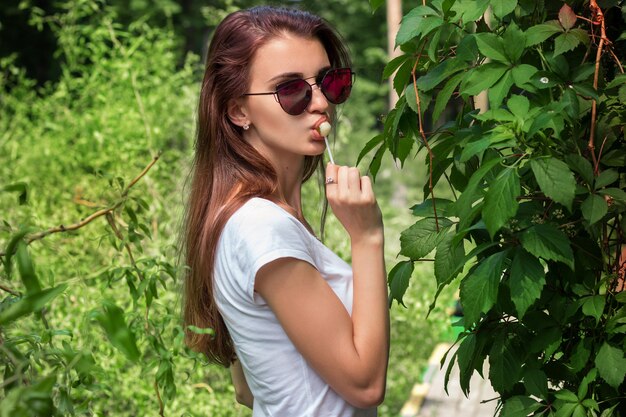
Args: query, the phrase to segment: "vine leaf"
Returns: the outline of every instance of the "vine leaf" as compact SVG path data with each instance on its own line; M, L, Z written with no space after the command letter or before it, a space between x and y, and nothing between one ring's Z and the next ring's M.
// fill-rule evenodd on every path
M55 287L50 288L34 293L27 295L10 305L5 309L0 312L0 326L5 325L19 318L40 310L48 304L59 295L67 288L67 284L62 284Z
M417 6L403 17L395 41L396 46L401 45L416 37L422 36L426 35L435 28L443 24L442 18L438 16L435 10L428 6Z
M593 224L602 219L608 210L608 206L605 199L596 194L590 194L581 205L581 210L584 217L589 223L589 224Z
M543 267L537 258L531 255L523 249L519 249L516 253L513 259L510 271L509 285L512 299L520 318L524 316L529 307L539 298L546 281Z
M449 232L437 246L436 250L434 266L434 272L438 286L451 281L462 270L459 267L463 262L465 256L463 245L460 243L454 243L453 241L455 234Z
M511 218L515 215L519 206L517 198L520 194L520 184L516 169L512 168L504 168L492 182L485 197L485 202L483 208L483 219L492 240L498 230Z
M577 47L580 43L586 44L589 42L587 34L584 30L580 29L572 29L572 30L561 34L555 39L554 56L560 55Z
M626 359L622 350L612 346L605 342L599 350L595 359L595 363L600 375L608 384L617 389L623 381L626 374Z
M518 395L508 399L504 402L501 417L525 417L532 413L538 409L541 408L541 404L529 397L525 396Z
M111 302L104 302L102 311L95 311L92 316L97 320L104 330L111 344L121 352L130 360L134 362L138 361L140 357L140 353L136 345L136 340L134 335L125 322L123 310Z
M507 56L502 38L493 33L488 33L480 33L475 35L476 42L479 50L484 56L492 60L504 63L510 63L509 59Z
M479 320L480 314L488 311L496 303L498 292L498 288L504 267L504 263L506 259L507 251L503 251L492 255L480 262L477 267L466 276L461 283L460 290L460 297L464 312L465 322L465 326L468 327Z
M436 221L435 218L426 218L416 222L413 226L401 233L400 242L401 240L401 249L400 254L406 256L412 260L416 260L422 258L427 255L444 239L447 230L453 223L445 218L439 218L440 231L437 231Z
M514 11L517 5L518 1L516 0L500 0L502 1L492 2L493 13L500 19Z
M400 304L405 307L406 307L403 301L403 297L408 287L411 276L414 270L414 265L412 261L400 261L389 273L388 278L388 282L390 289L391 296L390 303L395 299Z
M526 47L532 46L543 42L555 34L564 32L562 28L558 21L550 21L545 23L536 25L531 27L525 32L526 36Z
M569 5L565 4L561 7L559 12L558 17L560 23L565 30L571 29L576 24L577 17L575 13Z
M571 211L571 208L575 193L576 183L573 173L570 170L566 163L552 157L543 157L531 160L530 164L538 184L543 192L550 198L556 202L561 203Z
M521 350L515 343L514 340L509 338L506 332L500 332L496 338L489 352L489 379L494 389L498 392L508 392L519 381L522 371L523 358Z
M524 373L524 385L529 393L539 398L546 399L548 395L548 388L547 377L544 371L537 369L527 369Z
M589 297L585 297L583 303L583 315L590 316L596 319L596 326L600 321L601 316L604 311L604 305L605 301L604 296L600 295L594 295Z
M520 238L523 248L525 249L536 257L550 260L559 261L564 263L574 270L574 257L567 235L555 226L548 224L539 224L529 228L521 234Z

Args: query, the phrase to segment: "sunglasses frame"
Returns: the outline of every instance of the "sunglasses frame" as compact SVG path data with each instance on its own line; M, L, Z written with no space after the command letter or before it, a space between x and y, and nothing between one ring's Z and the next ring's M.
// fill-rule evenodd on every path
M291 113L284 107L280 100L279 92L289 84L295 82L300 82L304 81L308 86L309 90L312 95L313 86L317 85L320 90L326 99L333 104L340 104L346 101L336 102L332 101L327 95L322 86L324 79L330 74L328 73L343 71L349 71L351 77L350 88L354 85L355 77L355 72L349 67L344 67L340 68L331 68L326 71L321 78L319 78L321 74L306 78L297 78L286 81L277 85L276 90L272 92L252 93L246 93L242 95L244 96L273 95L275 99L286 113L295 116L305 112L312 99L311 97L301 112L297 113ZM314 78L319 79L319 80L312 84L307 81Z

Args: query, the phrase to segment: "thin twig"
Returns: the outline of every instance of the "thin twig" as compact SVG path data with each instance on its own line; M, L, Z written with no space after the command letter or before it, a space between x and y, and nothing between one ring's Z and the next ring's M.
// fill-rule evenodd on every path
M424 131L421 110L421 103L416 83L416 69L422 54L426 41L422 45L411 72L413 83L413 87L415 95L418 112L418 116L419 130L424 144L427 149L429 157L429 189L433 207L433 211L436 224L436 229L438 233L440 230L433 185L433 153L427 139L426 135Z
M598 88L598 82L600 67L600 62L605 41L607 39L606 34L604 16L602 11L595 0L590 0L590 7L592 14L593 23L600 26L601 33L600 40L596 54L594 77L593 86L596 92ZM588 143L588 148L591 155L594 168L594 175L598 175L598 168L599 164L595 154L595 133L597 113L597 103L595 99L592 102L592 105L590 135Z
M2 284L0 284L0 290L2 290L13 295L14 296L19 296L20 294L20 293Z
M26 244L29 244L33 242L44 238L52 234L76 230L83 227L99 217L106 215L112 212L122 205L125 199L122 199L109 207L96 211L84 219L76 223L69 225L60 225L34 234L28 235L25 239ZM121 196L125 198L130 190L151 168L158 160L160 158L161 152L152 158L153 159L142 171L139 175L132 180L127 187L123 191ZM0 256L5 256L5 253L0 253Z
M164 417L164 404L161 397L159 389L157 380L155 378L154 383L154 387L159 405L159 416Z

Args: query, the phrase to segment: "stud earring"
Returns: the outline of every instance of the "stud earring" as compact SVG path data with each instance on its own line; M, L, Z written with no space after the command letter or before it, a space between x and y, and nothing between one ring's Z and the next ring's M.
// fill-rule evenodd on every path
M243 127L244 130L248 130L250 126L249 124L244 124Z

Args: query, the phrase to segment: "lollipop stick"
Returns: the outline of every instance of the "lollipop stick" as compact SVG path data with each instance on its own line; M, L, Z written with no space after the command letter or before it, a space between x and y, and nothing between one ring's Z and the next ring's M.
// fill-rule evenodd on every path
M324 138L326 146L327 151L330 159L330 161L333 165L335 164L330 147L328 141L327 137L325 136Z

